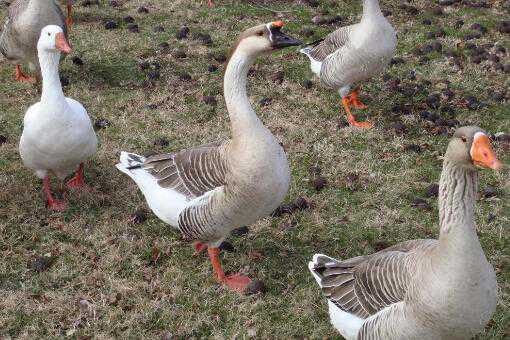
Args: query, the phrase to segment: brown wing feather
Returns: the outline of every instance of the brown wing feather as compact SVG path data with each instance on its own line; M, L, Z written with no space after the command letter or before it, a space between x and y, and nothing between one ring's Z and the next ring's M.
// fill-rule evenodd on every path
M226 184L226 179L227 166L226 161L222 155L221 149L225 144L223 141L202 146L197 148L184 150L177 153L156 155L147 158L142 167L155 177L161 187L170 188L186 196L191 199L198 197L209 191Z
M346 26L348 27L343 27L335 31L330 34L321 42L313 48L310 54L315 60L320 61L325 60L327 56L333 53L344 45L348 41L351 28L351 26Z
M409 264L411 251L418 249L424 249L435 244L436 240L414 240L401 243L371 255L358 257L342 261L338 261L325 256L319 256L314 263L314 268L311 268L320 279L319 283L325 296L333 302L341 309L362 318L366 318L376 313L385 307L403 300L406 295L412 268Z

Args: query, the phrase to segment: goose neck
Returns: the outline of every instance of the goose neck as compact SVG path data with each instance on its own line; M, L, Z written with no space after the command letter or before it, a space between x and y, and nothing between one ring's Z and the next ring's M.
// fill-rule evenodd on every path
M474 221L474 208L478 184L477 173L475 169L462 164L456 164L445 159L441 176L439 194L440 240L447 240L451 238L473 238L477 239Z
M43 50L39 50L38 54L39 56L39 61L41 69L42 81L42 92L41 101L44 103L49 103L63 101L65 98L63 93L58 71L60 59L60 53L56 52L49 51Z
M246 88L247 84L247 78L250 67L257 57L238 48L231 57L226 70L224 81L224 92L226 104L229 114L233 136L233 139L238 139L252 131L262 126L262 124L252 107L248 97Z
M374 17L378 17L382 16L382 14L379 3L379 0L363 0L363 12L362 21L374 18Z

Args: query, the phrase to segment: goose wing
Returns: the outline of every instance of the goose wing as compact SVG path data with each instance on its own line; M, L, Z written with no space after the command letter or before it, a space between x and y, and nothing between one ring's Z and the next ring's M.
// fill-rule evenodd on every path
M376 313L386 307L404 300L409 286L410 279L415 269L414 263L417 257L412 255L418 250L422 251L437 244L435 240L413 240L396 245L371 255L357 257L343 261L339 261L324 255L319 254L315 255L313 261L309 263L309 268L319 284L325 296L342 310L362 318L366 318Z
M348 42L350 33L352 30L352 26L345 26L347 27L342 27L326 36L326 38L316 44L311 50L309 54L312 57L316 60L322 62L330 55L336 51L341 48Z
M208 192L226 184L227 163L222 151L227 142L218 142L199 147L185 150L176 153L155 155L147 158L141 166L156 179L159 186L174 190L179 193L184 195L189 199L193 199L201 196Z

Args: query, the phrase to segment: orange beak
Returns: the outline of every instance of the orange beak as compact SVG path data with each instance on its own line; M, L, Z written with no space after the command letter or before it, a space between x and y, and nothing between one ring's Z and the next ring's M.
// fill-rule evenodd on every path
M284 22L282 21L275 21L277 22L272 22L272 26L276 28L282 28L284 26Z
M67 54L71 52L72 50L63 33L61 32L56 34L55 43L56 48L60 51Z
M473 163L477 166L497 170L501 169L502 165L498 159L490 144L490 141L487 135L483 134L476 134L470 152Z

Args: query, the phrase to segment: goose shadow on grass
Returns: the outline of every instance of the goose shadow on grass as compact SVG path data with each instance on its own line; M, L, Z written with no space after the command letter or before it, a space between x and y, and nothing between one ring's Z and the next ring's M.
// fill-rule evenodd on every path
M141 84L145 78L144 74L138 69L135 61L127 61L122 58L116 58L114 57L107 60L84 60L84 66L72 66L64 72L64 75L69 77L75 81L85 81L93 86L102 87L106 86L117 87L127 83Z

